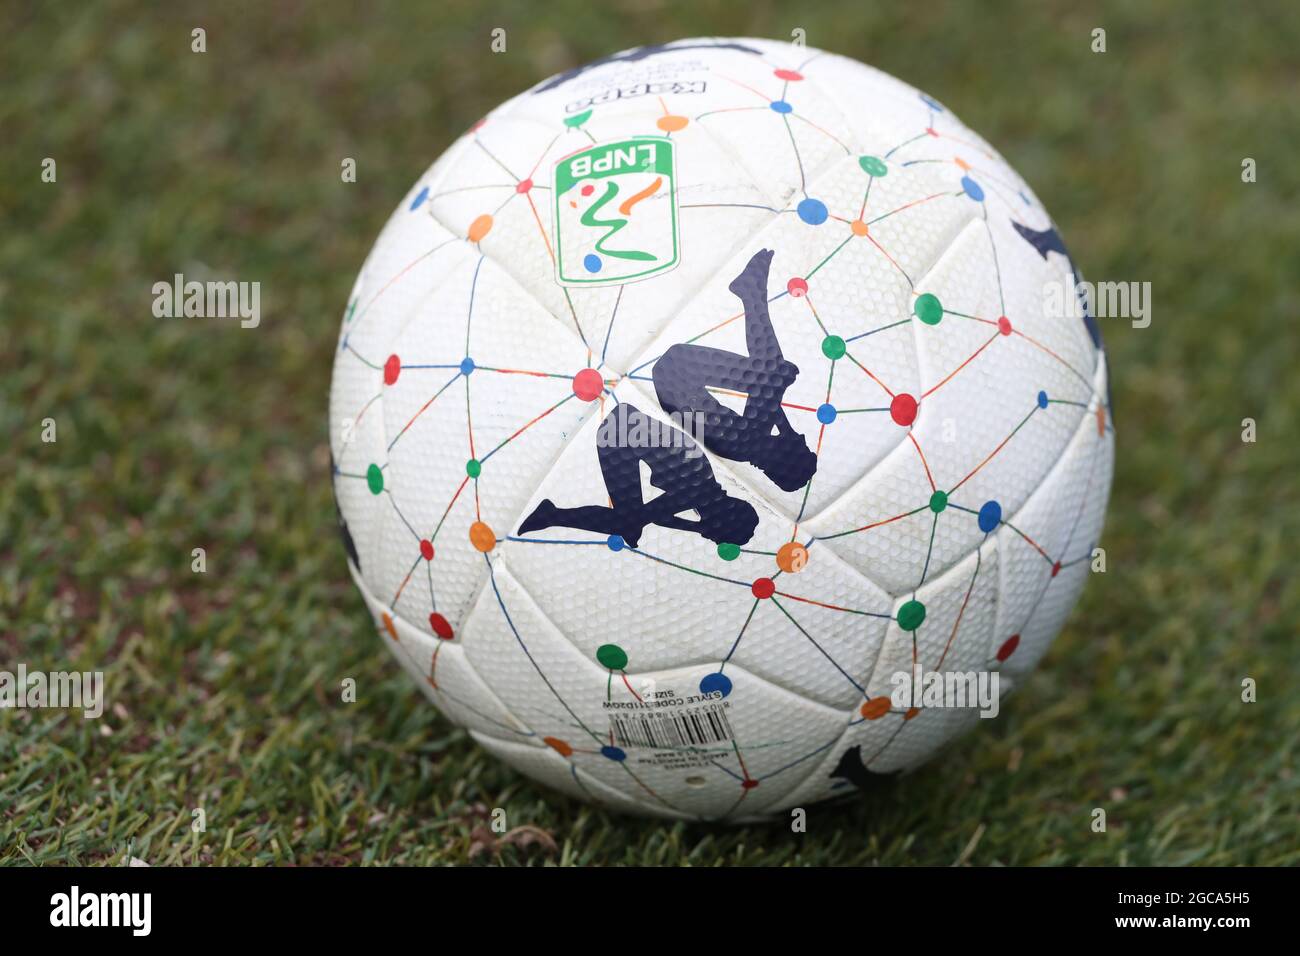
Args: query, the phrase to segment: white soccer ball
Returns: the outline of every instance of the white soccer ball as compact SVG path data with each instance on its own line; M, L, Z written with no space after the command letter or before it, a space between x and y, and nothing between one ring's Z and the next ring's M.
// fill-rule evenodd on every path
M1113 451L1105 355L1096 325L1075 296L1077 276L1048 214L1007 162L935 100L886 74L833 54L763 39L700 39L629 51L555 77L497 108L429 167L389 220L356 281L343 322L330 403L334 487L351 571L387 644L434 704L490 751L537 780L618 811L739 822L822 799L923 762L1026 678L1062 625L1089 573L1111 483Z

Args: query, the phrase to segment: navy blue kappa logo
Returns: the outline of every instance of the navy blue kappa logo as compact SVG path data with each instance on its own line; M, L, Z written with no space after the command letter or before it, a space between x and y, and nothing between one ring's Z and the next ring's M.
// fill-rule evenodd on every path
M1056 252L1066 259L1077 287L1082 279L1076 265L1057 229L1051 225L1045 230L1035 230L1012 219L1011 224L1018 234L1028 242L1046 260L1050 252ZM1079 295L1084 315L1084 323L1095 348L1103 348L1101 332L1085 298Z
M1053 224L1045 230L1035 230L1012 219L1011 224L1019 235L1032 245L1045 261L1051 252L1061 254L1068 262L1077 290L1082 277L1062 238ZM1086 297L1082 292L1076 292L1082 308L1085 327L1095 348L1103 350L1104 344L1099 324L1092 313ZM1111 421L1114 422L1114 407L1111 382L1108 376L1106 404Z
M760 250L728 287L744 305L747 355L691 344L673 345L656 361L652 379L662 409L684 422L697 422L704 447L720 457L752 464L784 491L801 489L815 474L818 459L788 420L781 405L786 390L800 371L782 355L767 306L767 282L773 251ZM619 440L598 442L598 459L610 504L562 508L545 498L521 524L519 535L559 525L618 537L634 548L649 524L695 533L717 543L746 544L756 529L759 517L752 505L725 492L693 438L674 426L655 420L627 402L621 402L602 420L599 433ZM739 414L721 403L708 390L712 387L743 393L748 397ZM643 461L650 470L650 484L664 493L646 502L641 492L640 466ZM693 511L699 519L684 516Z

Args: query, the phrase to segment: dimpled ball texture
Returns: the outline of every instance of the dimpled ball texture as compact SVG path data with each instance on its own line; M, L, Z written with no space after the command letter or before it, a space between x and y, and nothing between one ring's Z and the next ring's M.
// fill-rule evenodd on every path
M446 150L402 199L365 262L345 308L330 397L332 477L348 564L384 643L443 714L511 766L556 789L615 811L696 820L747 821L869 786L876 778L916 767L980 718L975 701L906 696L907 675L963 674L1008 693L1028 677L1073 607L1094 559L1111 481L1114 442L1102 337L1074 291L1078 274L1046 210L1001 156L935 99L877 70L824 51L755 39L697 39L624 52L544 81L494 110Z

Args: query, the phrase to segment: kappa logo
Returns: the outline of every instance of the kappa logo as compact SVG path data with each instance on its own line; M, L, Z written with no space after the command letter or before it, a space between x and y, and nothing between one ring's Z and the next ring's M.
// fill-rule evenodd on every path
M561 160L555 167L554 187L557 281L564 286L598 286L638 280L668 271L679 262L678 213L673 142L663 137L637 137L591 147Z
M754 465L779 487L791 493L807 485L817 469L817 457L802 434L791 427L782 405L786 390L798 376L799 368L784 358L769 314L767 290L773 251L765 249L755 253L727 288L742 301L745 318L746 355L690 343L675 344L654 362L653 383L661 407L675 420L695 422L699 441L717 456ZM647 415L627 401L620 401L602 423L596 450L608 504L561 507L548 498L541 501L519 527L519 535L558 526L606 534L613 550L637 546L647 525L695 533L735 553L753 537L760 515L748 501L729 495L698 448L696 438ZM744 412L739 414L717 400L710 387L747 394ZM649 484L663 492L646 502L640 476L643 465L649 470Z

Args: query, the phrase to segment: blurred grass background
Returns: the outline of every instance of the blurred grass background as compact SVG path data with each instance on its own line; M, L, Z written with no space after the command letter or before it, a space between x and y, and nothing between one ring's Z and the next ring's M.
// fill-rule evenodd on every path
M300 863L1231 864L1300 862L1295 756L1300 728L1298 616L1300 267L1300 8L1290 3L974 4L547 2L3 5L0 15L0 553L0 668L106 670L110 708L99 722L57 711L0 711L0 861L11 863ZM1104 543L1109 559L1041 669L988 726L919 772L849 805L812 809L806 835L782 827L716 828L614 818L537 787L491 759L424 703L375 638L336 539L328 476L326 398L335 337L352 280L386 216L425 166L490 107L553 72L626 47L699 34L787 37L798 26L809 43L867 61L932 93L999 148L1046 202L1088 279L1151 281L1154 323L1144 331L1103 319L1112 365L1120 457ZM153 318L151 285L176 273L262 282L263 324ZM486 827L487 808L502 806L520 832L500 841ZM337 702L341 677L357 678L359 703ZM508 30L508 53L489 53L492 28ZM208 574L190 573L192 547L207 549ZM340 159L357 159L358 182L340 183ZM1240 702L1242 678L1258 680L1258 703ZM40 182L42 158L57 159L58 183ZM1258 161L1258 183L1241 183L1242 158ZM190 29L202 26L208 53L190 53ZM1092 28L1107 29L1107 53L1090 52ZM1091 832L1092 808L1107 809L1108 832ZM207 811L207 833L191 832L191 808ZM57 420L57 444L39 440L44 418ZM1244 417L1258 421L1258 442L1241 442Z

